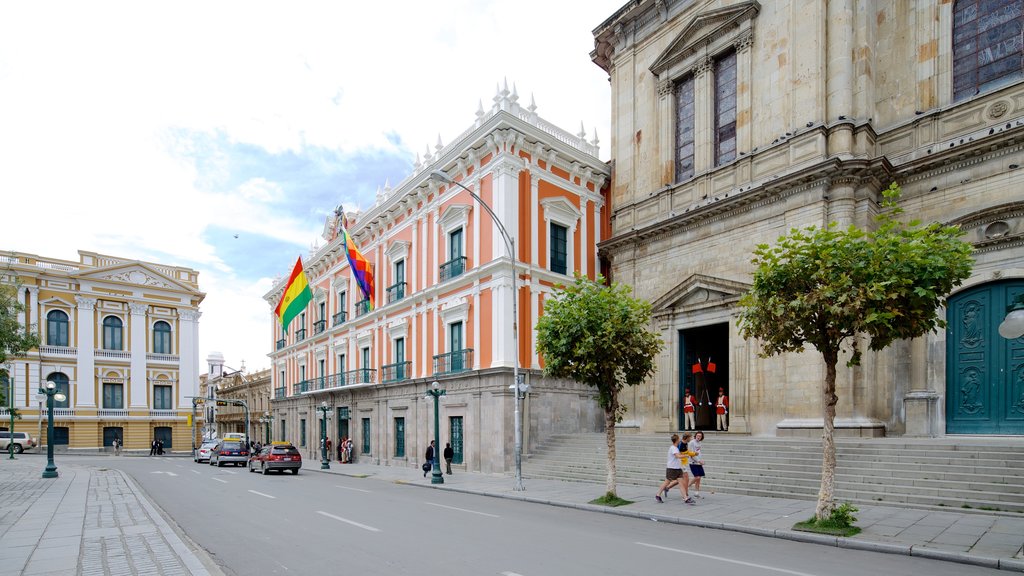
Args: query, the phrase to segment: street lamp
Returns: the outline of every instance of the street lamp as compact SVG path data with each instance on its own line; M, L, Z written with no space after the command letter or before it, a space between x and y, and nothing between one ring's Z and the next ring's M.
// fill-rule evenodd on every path
M1011 305L1007 307L1007 314L998 329L999 334L1006 339L1015 339L1024 335L1024 294L1021 294L1016 297Z
M57 391L57 386L53 381L49 381L44 388L39 391L47 395L47 400L48 422L47 429L47 452L48 462L42 474L42 478L58 478L57 469L54 463L53 450L53 437L54 433L53 416L54 401L62 402L66 400L66 395Z
M265 444L270 444L270 425L272 421L271 413L265 411L263 415L260 419L260 423L261 421L264 425L265 429L265 436L266 440Z
M434 401L434 446L432 464L432 469L431 484L443 484L444 480L439 463L440 444L439 439L439 406L438 402L440 397L446 395L446 389L440 389L440 383L435 381L431 384L431 388L427 390L427 397L433 397Z
M430 173L430 178L448 184L458 186L470 194L486 211L498 228L508 251L512 273L512 310L513 316L512 329L514 352L513 383L509 388L514 390L514 468L515 480L513 491L524 491L521 466L522 440L521 392L525 389L520 383L519 372L518 314L517 307L518 299L515 242L501 222L487 203L468 187L452 179L445 173L439 170L435 170ZM440 449L439 444L434 451Z
M330 466L327 453L326 441L327 435L326 429L327 415L330 409L326 401L322 401L320 406L317 409L322 413L321 426L321 455L322 457L320 470L330 469Z

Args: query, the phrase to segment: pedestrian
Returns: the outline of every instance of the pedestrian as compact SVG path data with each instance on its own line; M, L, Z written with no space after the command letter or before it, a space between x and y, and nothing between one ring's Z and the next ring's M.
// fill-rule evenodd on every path
M151 444L151 449L149 455L151 456L156 455L157 451L157 441L158 440L154 439Z
M342 436L339 440L337 447L337 458L339 463L345 463L344 450L345 449L346 437Z
M662 495L667 497L669 488L678 484L685 503L694 505L695 501L688 495L688 453L680 451L680 437L675 433L671 437L671 444L668 450L666 465L666 475L656 494L656 501L660 503L664 502ZM690 433L686 433L683 440L684 444L689 439Z
M434 456L434 451L435 445L434 441L430 441L430 442L425 454L425 459L426 461L423 466L423 476L425 477L430 470L433 462Z
M350 436L346 441L345 446L345 453L346 463L354 463L355 459L354 442Z
M701 498L700 491L702 478L705 476L704 463L703 457L701 452L704 433L699 431L694 434L694 438L688 443L688 450L693 453L692 459L690 463L690 470L692 478L689 484L694 487L693 497L697 498Z
M727 431L728 429L727 421L728 407L728 398L725 393L724 388L719 387L719 393L716 405L717 423L717 430L722 431Z
M688 387L685 391L683 403L684 421L684 429L689 430L695 429L695 411L694 398Z
M453 459L454 453L453 449L450 443L446 443L446 446L444 450L443 455L446 465L446 473L450 476L452 473L451 468L451 464Z
M326 457L329 462L330 455L332 451L332 442L329 436L326 440Z
M162 440L157 440L156 443L157 451L157 455L163 455L164 453Z
M115 436L112 443L114 450L115 456L120 456L121 452L121 442L119 437Z
M667 485L662 488L663 495L667 498L669 491L674 487L679 486L685 503L690 504L694 504L695 500L689 496L689 478L690 468L689 464L690 460L693 456L688 447L692 436L689 432L685 432L676 445L677 451L676 456L680 463L681 472L680 477L675 480L669 481Z

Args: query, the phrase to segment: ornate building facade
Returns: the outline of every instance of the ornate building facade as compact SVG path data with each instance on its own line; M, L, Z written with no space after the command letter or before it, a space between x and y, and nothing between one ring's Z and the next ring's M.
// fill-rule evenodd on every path
M615 170L611 195L611 235L600 244L616 281L627 283L654 304L657 327L668 345L660 358L657 375L645 385L629 390L627 424L648 432L682 428L681 396L690 387L702 401L723 386L731 399L730 430L765 435L820 435L823 362L815 351L761 359L755 342L743 340L736 325L737 300L751 283L753 248L795 227L833 223L870 228L880 208L880 191L894 181L902 185L905 217L960 225L975 249L974 273L951 297L943 314L949 329L865 355L861 366L839 370L837 431L853 435L1024 434L1024 339L1005 340L996 331L1009 303L1024 292L1024 149L1024 72L1021 35L1024 16L1020 1L868 1L636 0L626 4L596 29L592 60L609 74L612 91L612 156ZM698 408L698 426L713 428L714 409L709 401ZM718 367L714 373L692 371L692 365L710 361Z
M456 466L483 472L504 472L513 467L514 397L510 387L517 362L531 388L522 405L525 449L552 433L598 430L602 422L592 389L579 384L542 378L532 329L554 285L571 281L574 273L596 278L598 267L596 244L605 237L607 165L597 159L598 144L550 125L505 88L498 93L491 111L478 110L476 123L448 146L438 146L417 161L413 173L395 188L385 187L372 207L356 216L348 231L372 266L376 281L374 308L359 292L331 220L325 227L326 243L303 262L314 298L305 311L284 329L273 315L269 334L274 386L272 438L289 440L312 457L318 451L323 405L327 405L327 434L335 445L342 436L354 439L356 456L389 465L413 465L420 461L433 434L434 404L424 394L435 380L447 391L440 406L440 442L453 444ZM514 254L507 248L500 228L477 199L457 185L440 183L430 175L437 169L472 190L489 207L514 241ZM277 305L286 283L282 278L265 297L271 310ZM513 326L518 323L518 348L514 347Z
M199 306L205 296L198 286L198 272L188 268L145 262L80 251L78 263L16 252L0 255L2 282L16 286L18 299L25 307L18 320L41 338L39 347L1 367L5 378L13 379L14 405L24 417L14 428L43 420L47 408L38 398L36 390L52 381L68 399L55 405L55 446L92 451L110 445L117 437L127 450L148 448L153 439L162 439L166 450L190 450L188 419L192 397L198 393L198 332Z
M244 362L237 371L225 366L223 356L218 352L213 352L207 357L208 372L200 376L200 396L202 400L195 411L197 422L195 427L197 446L202 439L223 437L224 433L245 433L254 441L264 441L269 432L270 402L272 392L270 368L247 373ZM244 406L236 402L244 402Z

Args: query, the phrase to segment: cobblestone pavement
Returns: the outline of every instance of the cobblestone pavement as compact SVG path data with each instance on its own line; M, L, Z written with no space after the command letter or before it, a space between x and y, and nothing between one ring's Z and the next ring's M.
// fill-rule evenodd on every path
M131 479L117 470L62 464L57 479L42 479L41 474L45 461L37 456L28 455L0 462L0 576L86 576L185 575L208 576L211 572L174 530Z

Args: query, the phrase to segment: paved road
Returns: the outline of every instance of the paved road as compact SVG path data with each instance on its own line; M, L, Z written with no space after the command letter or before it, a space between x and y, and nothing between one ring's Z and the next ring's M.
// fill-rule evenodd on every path
M80 458L85 463L115 467L131 475L160 507L229 574L314 574L318 573L403 574L499 575L506 576L701 573L744 576L775 575L807 576L880 574L936 576L1006 574L996 570L919 558L833 548L724 531L697 528L447 491L425 490L395 482L323 474L309 469L298 476L249 474L244 468L215 468L178 458Z

